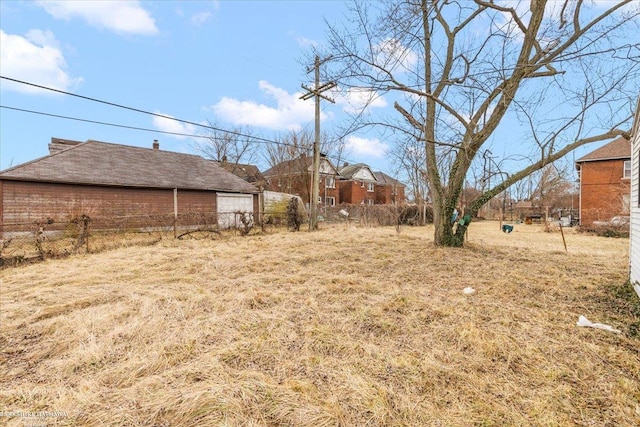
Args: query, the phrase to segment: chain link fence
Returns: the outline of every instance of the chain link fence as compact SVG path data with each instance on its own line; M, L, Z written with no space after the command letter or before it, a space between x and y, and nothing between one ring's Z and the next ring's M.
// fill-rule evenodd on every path
M3 223L0 244L0 268L40 261L49 258L60 258L72 254L96 252L125 246L154 244L163 239L173 238L184 239L211 238L227 233L246 235L254 229L255 223L253 213L236 211L223 213L187 213L176 216L170 215L149 215L106 217L91 217L85 213L63 221L56 221L50 218L38 222L22 223ZM220 226L219 218L224 215L224 225Z

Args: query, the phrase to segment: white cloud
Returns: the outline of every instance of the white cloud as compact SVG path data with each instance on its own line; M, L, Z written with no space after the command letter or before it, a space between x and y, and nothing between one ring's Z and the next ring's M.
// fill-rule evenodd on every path
M82 81L82 78L73 78L66 72L66 62L55 36L50 31L30 30L25 37L17 35L8 34L0 30L0 74L6 76L61 90L66 90ZM51 94L35 87L2 80L2 88L27 93Z
M205 23L210 19L212 15L211 12L202 12L192 15L191 17L191 24L197 26L201 26Z
M193 135L195 132L195 126L188 124L176 121L169 118L154 116L153 121L154 126L159 130L165 132L177 133ZM187 138L186 136L174 135L175 138L179 139L183 139ZM160 114L169 117L174 117L169 115L161 113L162 112L155 111L156 114Z
M413 69L417 62L418 58L415 52L401 44L397 39L388 39L383 41L374 47L374 52L376 56L376 63L385 68L391 71L400 72Z
M129 34L152 35L159 33L154 20L146 10L140 6L139 1L119 1L103 0L81 1L42 1L35 2L56 19L69 20L76 17L84 19L89 25L110 30L120 34Z
M334 95L336 103L341 106L345 112L352 113L358 113L364 108L380 108L388 106L386 100L375 91L368 88L350 88L344 93Z
M346 148L351 151L355 155L360 155L381 158L385 155L389 147L387 144L383 143L379 140L377 138L371 139L362 138L354 136L347 137Z
M314 48L319 46L319 43L315 40L302 37L295 37L295 39L298 45L303 48Z
M301 93L289 94L287 91L272 85L266 81L259 81L259 88L265 95L275 101L275 106L260 104L254 101L242 101L232 98L224 97L216 104L211 107L219 119L230 122L236 125L242 125L255 126L275 130L300 130L303 124L314 120L314 104L312 100L304 101L300 99ZM327 117L323 113L321 120Z

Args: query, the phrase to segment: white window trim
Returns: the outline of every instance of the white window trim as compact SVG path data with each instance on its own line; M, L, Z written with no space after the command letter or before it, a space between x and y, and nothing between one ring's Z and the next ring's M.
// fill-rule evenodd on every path
M367 192L374 192L374 183L372 182L368 182L367 185Z
M630 179L632 174L632 167L631 160L625 160L623 164L623 174L622 179ZM628 167L627 169L627 165L628 163Z
M335 197L331 196L325 196L325 205L330 206L335 206Z
M325 179L325 188L336 188L335 185L335 177L329 176L328 175Z

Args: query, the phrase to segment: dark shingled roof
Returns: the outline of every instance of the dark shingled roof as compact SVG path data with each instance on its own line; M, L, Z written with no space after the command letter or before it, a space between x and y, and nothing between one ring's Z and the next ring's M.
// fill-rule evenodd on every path
M172 188L198 190L212 190L243 193L258 193L256 187L220 167L216 163L194 155L101 142L90 140L55 153L5 170L0 172L0 179L62 183L155 188Z
M368 169L373 173L369 167L368 165L361 163L356 163L358 164L353 164L347 165L343 167L339 170L339 174L342 178L347 179L352 179L353 175L363 168L367 168ZM377 178L374 173L374 178L378 179Z
M393 185L405 187L405 185L401 182L382 172L374 172L374 175L377 181L381 184L389 185Z
M264 181L264 177L260 172L257 166L249 164L245 164L229 162L221 161L223 162L216 162L217 165L228 171L248 182L253 183L258 183Z
M591 161L622 159L631 159L631 145L630 141L623 137L619 137L611 142L591 152L577 160L576 163Z
M262 175L265 177L277 176L291 174L296 174L301 173L305 171L310 171L313 161L313 157L306 156L303 156L290 160L285 161L278 164L265 171Z

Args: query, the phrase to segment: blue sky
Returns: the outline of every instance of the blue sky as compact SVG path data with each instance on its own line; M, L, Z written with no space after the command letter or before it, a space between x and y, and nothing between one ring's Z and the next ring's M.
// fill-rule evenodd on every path
M210 120L225 128L251 125L253 132L270 139L289 130L300 129L313 130L314 102L298 100L303 91L300 84L312 84L303 61L314 44L322 43L326 29L325 18L330 24L342 19L346 8L341 1L246 1L79 2L36 2L4 0L0 2L1 58L0 75L198 123ZM192 153L193 139L46 117L2 108L0 112L0 169L46 155L51 136L84 141L90 139L147 147L156 139L160 140L161 149ZM192 134L203 130L192 126L0 80L1 105L122 125ZM387 169L383 143L371 137L352 135L349 160L366 162L380 169ZM341 106L323 103L323 128L331 128L331 119L340 113Z

